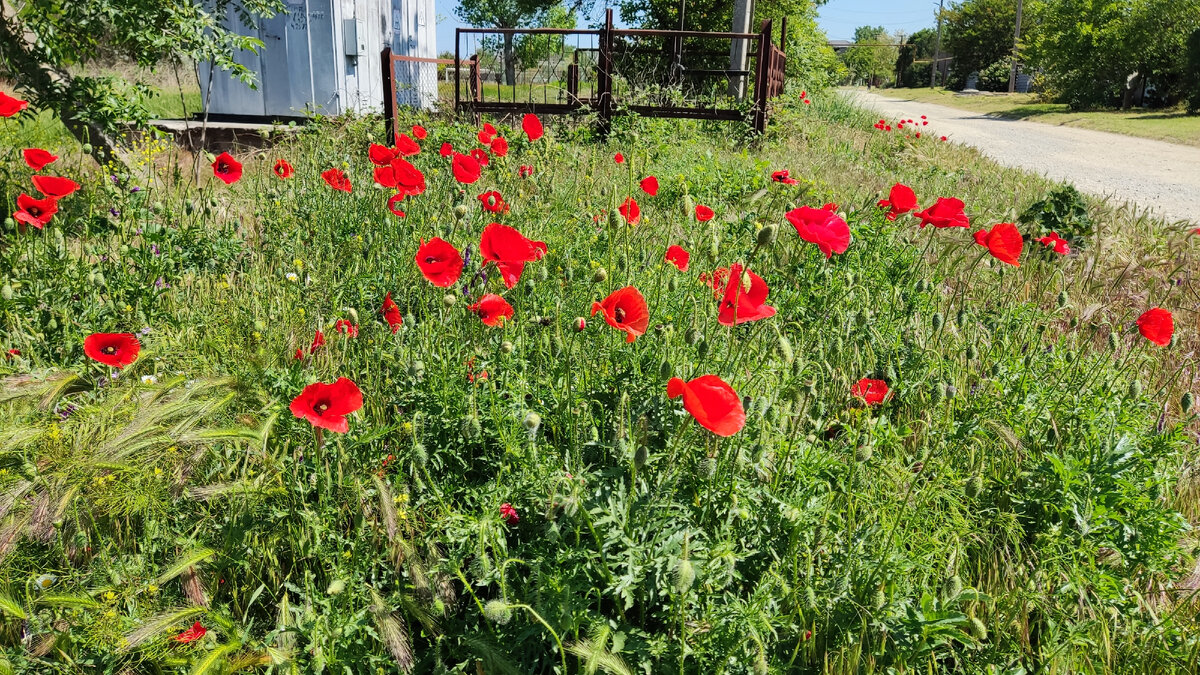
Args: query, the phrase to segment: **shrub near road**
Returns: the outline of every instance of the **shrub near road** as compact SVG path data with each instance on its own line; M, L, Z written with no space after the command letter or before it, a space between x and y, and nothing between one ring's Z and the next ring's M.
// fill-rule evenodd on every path
M40 172L81 182L42 225L5 223L0 345L7 352L0 429L0 614L5 658L15 672L589 672L1188 672L1197 658L1190 534L1194 417L1195 295L1188 235L1098 204L1092 241L1068 254L1050 232L1009 222L1045 194L1041 181L989 166L952 144L872 131L870 117L835 102L816 101L750 148L696 125L635 121L598 146L565 129L474 128L435 119L385 147L370 120L314 124L291 145L215 159L213 180L189 187L170 166L148 178L88 176L71 150ZM36 188L14 149L3 167L10 202ZM15 149L21 131L11 119L1 131Z

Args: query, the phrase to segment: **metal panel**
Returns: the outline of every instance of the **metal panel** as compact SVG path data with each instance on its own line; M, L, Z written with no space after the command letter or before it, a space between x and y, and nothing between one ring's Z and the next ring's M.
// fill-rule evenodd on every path
M309 49L312 66L313 92L313 101L315 112L335 115L343 112L339 95L340 66L342 59L335 30L333 0L308 0Z
M264 44L261 49L262 71L259 85L264 97L264 113L269 116L286 116L294 114L291 108L291 86L288 78L290 51L290 46L287 40L287 26L289 17L283 12L262 22L261 37Z
M310 35L308 21L308 3L304 0L289 0L285 6L286 18L285 40L287 51L287 65L285 85L288 91L287 114L292 115L302 114L305 110L311 108L316 98L313 88L313 71L309 47ZM285 115L281 111L276 115Z

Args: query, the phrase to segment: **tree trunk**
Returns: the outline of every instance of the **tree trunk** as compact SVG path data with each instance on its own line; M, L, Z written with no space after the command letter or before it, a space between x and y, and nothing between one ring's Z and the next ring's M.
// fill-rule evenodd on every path
M515 85L516 73L514 54L514 36L510 33L506 33L504 37L503 56L505 72L505 84L511 86Z
M51 64L40 61L37 55L37 36L23 27L11 2L0 0L0 61L7 64L19 88L33 91L47 98L55 113L64 125L81 144L90 144L95 158L101 164L115 164L121 168L125 167L118 143L99 124L75 118L81 107L79 102L67 95L72 89L72 79L69 74L60 70Z

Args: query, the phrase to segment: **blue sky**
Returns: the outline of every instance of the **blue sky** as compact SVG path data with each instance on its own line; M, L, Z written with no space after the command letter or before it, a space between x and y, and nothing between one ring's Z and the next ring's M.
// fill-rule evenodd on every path
M855 28L862 25L881 25L893 32L900 31L911 33L922 28L934 25L936 4L935 0L830 0L819 11L819 23L830 39L852 39ZM453 10L457 7L457 0L435 0L435 11L438 16L438 52L453 50L455 29L460 23ZM604 0L597 0L596 5L602 8Z

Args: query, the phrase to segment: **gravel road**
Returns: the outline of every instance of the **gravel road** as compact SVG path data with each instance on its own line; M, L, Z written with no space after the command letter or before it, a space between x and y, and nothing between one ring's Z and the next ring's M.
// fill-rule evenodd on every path
M842 90L843 94L892 121L899 118L919 119L926 114L930 123L927 129L949 137L950 141L973 146L997 162L1073 183L1081 190L1150 208L1168 220L1188 220L1200 224L1200 148L1180 145L1091 130L992 117L974 112L860 91Z

